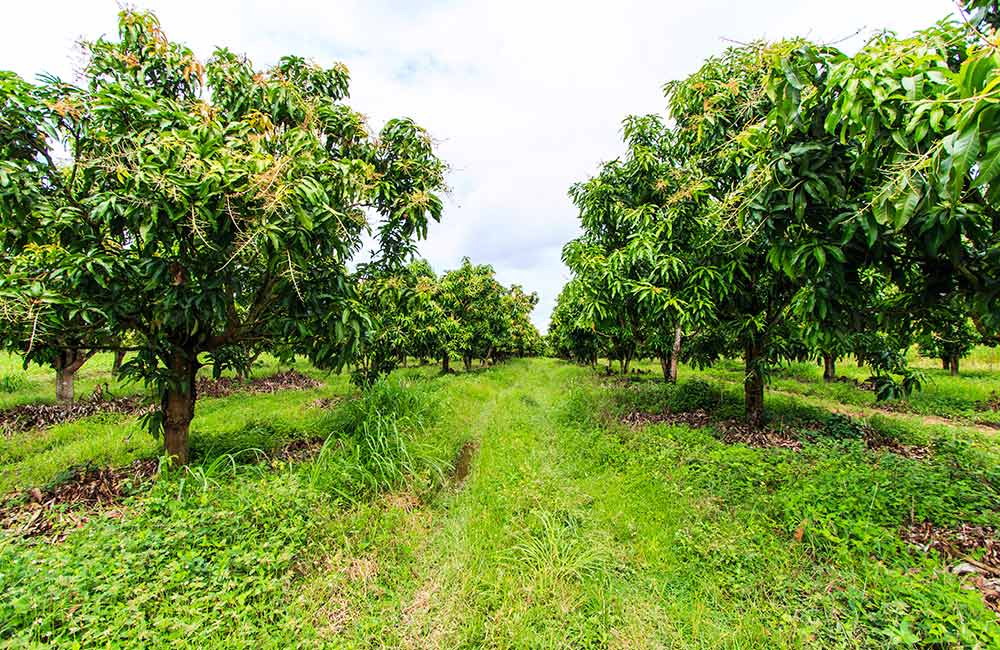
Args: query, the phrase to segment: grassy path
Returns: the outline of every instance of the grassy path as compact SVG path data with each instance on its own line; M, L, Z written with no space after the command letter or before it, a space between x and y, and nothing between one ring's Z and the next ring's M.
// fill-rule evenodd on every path
M469 478L428 508L410 513L392 536L406 539L411 567L383 580L382 607L356 620L351 634L361 646L375 638L387 647L439 648L674 647L736 648L797 646L801 632L791 625L775 639L773 585L796 568L797 554L768 552L767 545L787 543L772 535L754 539L749 521L735 522L716 501L687 486L658 461L656 448L628 450L618 437L592 426L581 426L573 411L595 406L590 400L573 398L595 389L587 372L548 360L518 363L474 377L455 379L453 410L475 414L461 422L479 446ZM394 542L382 554L398 558L400 543Z

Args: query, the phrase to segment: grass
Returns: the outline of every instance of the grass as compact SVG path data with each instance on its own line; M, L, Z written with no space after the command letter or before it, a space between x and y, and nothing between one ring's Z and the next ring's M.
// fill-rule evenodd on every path
M93 512L88 523L57 545L0 536L0 647L146 647L663 648L1000 648L1000 626L978 592L963 589L944 558L919 553L900 539L899 527L915 520L948 527L963 522L1000 526L1000 448L994 437L966 428L886 414L868 423L884 435L934 451L922 461L864 447L855 424L827 415L834 393L769 392L766 405L773 420L793 429L821 422L800 451L724 444L714 429L660 424L632 429L617 422L625 411L710 407L720 418L739 412L738 392L725 368L696 374L710 384L687 380L675 387L648 380L625 385L603 382L589 369L540 358L443 377L432 367L402 369L364 396L347 399L329 411L309 406L318 397L350 394L342 377L324 377L321 389L203 401L194 422L197 457L192 468L160 477L150 490L126 501L115 518ZM72 462L121 460L156 449L146 434L133 434L135 449L102 456L102 443L79 446L80 433L118 439L132 425L119 420L72 433L51 430L3 447L6 489L44 483ZM264 459L240 449L267 449L292 438L326 439L317 456L298 463ZM476 450L465 480L449 478L460 448Z
M1000 393L1000 348L977 347L963 362L961 374L955 378L941 368L937 360L921 358L912 350L909 356L909 365L922 369L928 380L921 390L906 400L889 402L879 406L906 413L951 418L972 422L1000 423L1000 412L987 409L984 405ZM863 382L872 374L867 367L860 367L851 359L841 359L837 366L837 374L852 381L824 383L822 379L822 366L815 363L790 363L774 370L770 378L769 389L838 403L870 408L876 406L874 392L860 389L852 382ZM744 370L740 360L724 360L710 368L698 369L682 365L679 375L715 381L742 383ZM635 365L653 376L659 376L660 370L656 362L643 362Z

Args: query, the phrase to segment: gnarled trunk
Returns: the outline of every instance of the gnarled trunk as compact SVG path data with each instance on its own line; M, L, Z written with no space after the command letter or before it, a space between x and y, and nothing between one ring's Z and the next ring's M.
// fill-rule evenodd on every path
M198 367L195 353L188 351L177 351L172 357L170 367L172 378L172 383L165 392L162 404L164 447L167 455L177 465L186 465L189 460L189 434L190 424L193 419L196 399L196 376Z
M830 353L823 353L822 357L824 365L824 369L823 378L825 382L833 382L836 377L836 357Z
M747 422L752 428L759 428L763 421L764 405L764 385L763 376L759 366L761 353L758 341L753 341L745 347L745 369L746 373L744 382L745 400L745 414Z

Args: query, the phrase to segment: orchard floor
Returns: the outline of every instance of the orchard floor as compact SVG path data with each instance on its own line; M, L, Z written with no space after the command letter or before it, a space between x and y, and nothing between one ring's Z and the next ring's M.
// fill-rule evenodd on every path
M920 523L941 532L973 525L1000 529L1000 441L971 425L976 407L958 404L939 423L876 415L865 428L826 416L825 405L863 406L867 397L782 376L766 402L773 422L801 441L796 448L759 447L723 441L722 423L623 425L630 417L705 408L721 423L739 411L731 369L722 367L667 387L649 373L625 382L561 361L535 358L443 377L432 367L402 369L370 397L361 399L342 378L300 368L324 383L319 389L200 400L193 434L194 464L161 475L119 502L45 513L72 529L26 539L10 529L0 536L0 647L665 648L1000 648L1000 617L985 604L983 592L949 570L960 560L904 542L905 532ZM73 464L121 465L155 454L155 442L129 417L99 416L0 441L0 467L4 491L44 488ZM865 431L926 452L912 456L866 445ZM819 396L788 390L787 381L813 387ZM28 382L21 389L41 399L45 385ZM970 559L985 564L992 556L968 548ZM302 455L282 453L304 439Z

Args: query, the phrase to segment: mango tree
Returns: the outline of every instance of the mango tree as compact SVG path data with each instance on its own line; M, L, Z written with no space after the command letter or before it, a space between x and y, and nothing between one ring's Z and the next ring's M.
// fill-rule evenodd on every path
M618 339L628 344L626 352L649 351L660 360L665 380L675 382L684 328L693 331L710 320L717 270L706 264L705 245L710 239L709 223L702 217L698 201L707 187L696 170L687 168L676 154L673 134L656 115L627 117L623 127L627 149L625 156L605 164L597 176L572 188L571 195L579 209L583 235L564 247L564 260L576 275L585 297L588 320L598 334L609 336L613 347Z
M5 121L15 111L22 127L12 136L20 156L2 160L3 222L23 220L26 228L42 228L49 239L45 249L27 246L12 252L36 270L31 278L5 276L2 288L9 304L72 305L97 317L88 338L106 331L131 333L137 354L121 367L121 375L146 382L159 396L161 407L147 422L163 435L167 454L180 464L188 461L188 433L196 401L195 378L200 366L210 362L217 372L240 363L247 345L290 346L323 366L338 367L352 355L367 324L347 267L369 229L368 215L378 215L377 238L380 257L388 260L409 250L412 238L425 235L428 218L440 218L444 167L423 130L408 119L391 119L376 137L359 114L346 105L349 75L341 64L327 69L289 55L267 70L256 70L247 58L221 48L204 64L186 47L168 40L154 15L126 10L119 17L119 39L87 42L82 86L48 78L31 85L6 74L1 101Z
M550 320L546 341L548 354L559 358L575 360L579 363L595 366L601 351L600 340L594 329L586 324L584 312L586 306L579 280L571 279L563 288L558 296Z
M459 268L448 272L441 278L438 294L438 300L447 318L453 325L442 344L442 353L443 370L447 371L450 354L454 351L461 356L465 370L470 370L473 359L491 357L494 349L505 333L509 318L503 309L505 290L495 277L494 269L488 265L473 265L468 258L464 258Z

